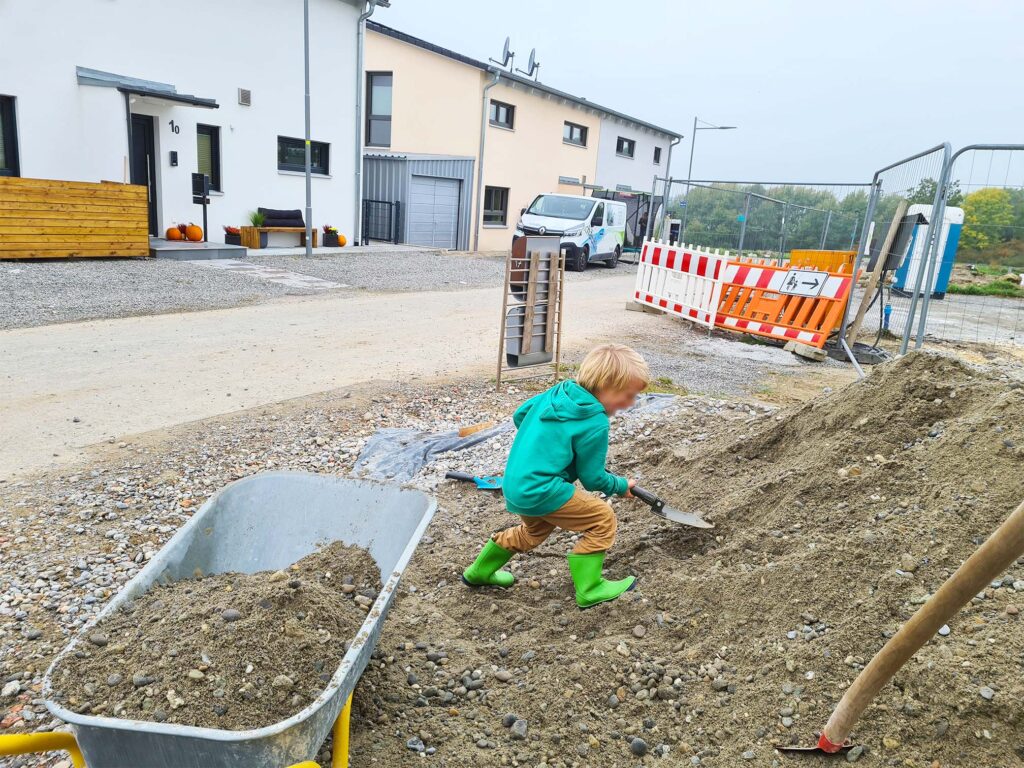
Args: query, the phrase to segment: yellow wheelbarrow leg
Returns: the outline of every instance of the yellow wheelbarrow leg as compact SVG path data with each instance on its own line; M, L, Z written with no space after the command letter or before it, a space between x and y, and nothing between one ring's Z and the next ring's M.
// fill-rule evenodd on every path
M350 694L333 727L332 768L348 768L349 731L352 699L352 694ZM289 768L319 768L319 764L314 761L307 761L287 767Z
M0 756L9 756L51 751L63 750L69 752L74 768L87 768L73 734L65 732L44 732L39 733L8 735L0 736Z
M353 694L350 694L334 726L333 733L332 768L348 768L349 742L351 709Z

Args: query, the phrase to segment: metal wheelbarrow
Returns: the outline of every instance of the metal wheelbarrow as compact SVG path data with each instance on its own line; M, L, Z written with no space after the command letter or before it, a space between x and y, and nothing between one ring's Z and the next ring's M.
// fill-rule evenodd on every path
M336 737L347 744L347 702L374 649L401 575L434 513L437 502L425 493L376 482L294 472L267 472L240 480L215 493L101 612L87 624L53 662L44 679L43 692L49 712L71 725L87 768L278 768L313 759L337 719ZM312 703L293 716L258 729L235 731L77 714L53 700L53 672L60 660L75 649L98 621L147 591L155 583L191 578L197 567L206 575L231 571L248 573L285 568L316 549L316 545L337 540L367 548L380 569L383 587L324 691ZM334 764L347 764L347 753Z

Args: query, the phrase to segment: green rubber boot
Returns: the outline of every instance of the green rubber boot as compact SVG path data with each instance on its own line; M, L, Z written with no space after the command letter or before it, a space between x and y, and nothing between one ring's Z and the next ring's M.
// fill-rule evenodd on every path
M602 570L606 552L597 552L588 554L568 554L567 558L570 571L576 590L576 600L579 607L584 610L600 603L613 600L625 592L634 589L636 581L632 576L620 580L609 581L602 578Z
M463 572L462 581L469 587L493 586L507 588L513 585L515 578L510 572L500 570L511 558L513 553L501 547L490 538L473 564Z

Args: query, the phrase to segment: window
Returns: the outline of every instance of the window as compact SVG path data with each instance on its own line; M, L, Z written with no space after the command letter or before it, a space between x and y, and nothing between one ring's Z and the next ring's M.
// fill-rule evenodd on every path
M290 171L305 172L305 145L302 139L278 136L278 169L284 171ZM311 141L311 173L326 175L329 173L329 144Z
M616 153L621 156L632 158L634 157L635 149L635 141L633 140L618 136L616 148Z
M0 96L0 176L20 176L15 115L15 101L13 97L7 96Z
M655 165L660 164L661 160L661 147L655 147L653 153L653 161Z
M563 142L580 146L586 146L588 129L587 127L576 124L567 121L564 123L563 136Z
M604 226L604 203L599 203L596 207L591 222L591 226Z
M197 124L197 157L198 161L197 170L210 178L210 190L222 191L221 183L220 132L219 127L201 124Z
M490 100L490 124L499 127L510 129L514 128L515 106L502 102Z
M369 72L367 76L367 105L366 144L370 146L391 147L392 94L393 77L391 72Z
M485 187L483 222L486 225L505 226L507 222L508 196L509 188L493 187Z

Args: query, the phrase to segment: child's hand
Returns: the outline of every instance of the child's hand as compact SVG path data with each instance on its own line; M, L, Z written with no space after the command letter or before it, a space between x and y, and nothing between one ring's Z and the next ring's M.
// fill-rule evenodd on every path
M627 493L625 494L625 498L635 498L631 492L632 488L636 486L637 482L635 479L628 479L628 484Z

